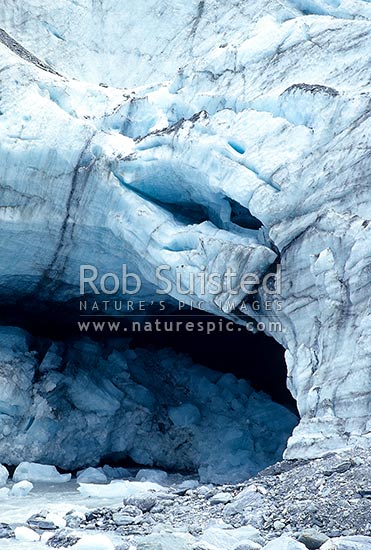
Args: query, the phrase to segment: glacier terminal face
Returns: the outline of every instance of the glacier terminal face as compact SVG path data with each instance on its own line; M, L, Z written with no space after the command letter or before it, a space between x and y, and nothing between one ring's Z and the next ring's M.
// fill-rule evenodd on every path
M246 294L238 284L246 273L256 273L259 280L278 263L282 268L281 310L265 314L283 325L284 331L272 334L286 349L289 388L296 400L302 420L287 444L286 458L310 457L354 444L368 446L370 432L371 325L370 302L371 262L370 156L370 4L361 0L260 2L252 5L236 1L223 6L218 2L139 2L124 10L113 0L47 3L36 0L19 3L3 1L0 11L4 29L0 33L0 160L1 182L0 227L0 303L8 306L32 300L42 304L63 304L79 297L79 266L93 264L100 272L119 272L123 262L143 280L139 298L158 301L156 269L161 263L170 267L169 276L174 283L177 270L186 276L201 270L224 275L231 268L237 275L236 289L217 292L196 287L186 299L173 284L168 300L204 300L207 310L239 322L243 313L229 303L243 300ZM3 414L14 416L18 407L31 407L28 391L19 395ZM175 425L197 417L194 408L170 411ZM100 400L103 414L116 414L120 401L114 396ZM31 356L22 368L25 387L33 381ZM259 287L259 298L264 302L266 289ZM20 427L20 449L26 440ZM248 316L259 319L252 307Z

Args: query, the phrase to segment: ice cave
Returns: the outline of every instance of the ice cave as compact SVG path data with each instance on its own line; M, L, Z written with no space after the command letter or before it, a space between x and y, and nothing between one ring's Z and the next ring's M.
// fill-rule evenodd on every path
M91 550L370 550L371 527L368 521L371 425L371 365L370 50L370 3L364 0L261 0L251 1L184 0L4 0L0 7L0 547L5 550L53 547Z

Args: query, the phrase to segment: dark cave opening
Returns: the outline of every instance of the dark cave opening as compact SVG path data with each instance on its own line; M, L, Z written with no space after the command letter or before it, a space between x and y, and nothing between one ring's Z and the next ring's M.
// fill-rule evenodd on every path
M131 348L142 347L150 349L159 349L165 347L170 347L180 352L190 355L193 361L214 370L225 373L232 373L238 378L246 379L255 390L267 393L275 401L285 406L298 415L296 402L287 387L286 379L287 373L284 355L285 350L277 341L262 332L253 333L246 330L239 331L237 325L235 330L231 333L225 329L207 334L203 332L189 332L185 330L158 333L150 332L132 335ZM201 319L213 321L219 327L226 326L227 320L200 312L184 311L181 316L173 315L172 321L184 321L184 316L190 321L196 323Z
M148 331L132 332L131 327L132 318L128 316L120 317L124 337L130 339L130 348L155 349L170 348L190 356L194 362L223 373L231 373L237 377L248 381L255 390L267 393L274 401L283 405L299 416L295 401L287 387L287 373L284 355L284 348L273 338L268 336L263 332L252 333L235 325L236 329L230 332L226 328L227 320L200 310L184 308L181 313L175 308L169 310L171 314L166 316L175 325L178 321L183 323L179 331ZM35 336L61 341L80 336L84 336L96 340L116 339L121 337L105 331L81 333L77 328L80 317L76 306L66 310L64 306L48 305L35 316L36 307L31 305L21 308L0 308L0 314L3 324L18 326L28 331ZM187 321L194 323L212 321L219 328L209 334L196 330L189 332L184 328ZM144 313L141 317L142 323L151 319L152 325L157 318L163 323L164 319L155 307L148 318ZM91 315L88 320L114 320L112 316L96 316Z

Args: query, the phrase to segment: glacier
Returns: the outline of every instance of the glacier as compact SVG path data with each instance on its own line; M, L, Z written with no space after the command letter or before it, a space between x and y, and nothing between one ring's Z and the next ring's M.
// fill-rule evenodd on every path
M183 2L136 1L127 10L112 0L51 3L27 0L23 3L4 1L1 6L0 59L1 94L0 99L0 252L0 305L7 307L69 312L79 298L79 272L81 264L94 265L99 272L119 273L123 262L144 281L137 299L158 301L156 266L169 264L172 281L203 270L224 275L230 267L237 275L237 284L246 273L255 273L260 279L279 264L282 270L281 309L258 314L251 306L241 312L235 305L246 297L238 286L215 293L198 287L186 297L174 287L168 297L169 303L203 301L208 312L243 324L244 318L278 320L285 330L271 333L285 348L289 388L295 398L301 419L286 447L286 458L310 458L351 445L370 446L371 319L369 285L371 281L370 196L370 4L362 0L285 0L253 3ZM192 463L207 478L218 473L218 464L194 456L196 448L178 452L171 465L163 441L148 448L148 431L134 433L120 394L108 373L105 386L93 392L94 404L81 389L95 387L89 352L76 373L60 373L61 344L54 343L48 353L50 362L40 380L34 380L36 365L27 335L2 329L3 378L0 450L10 464L29 458L73 468L96 463L98 454L116 452L113 444L95 441L94 432L104 416L119 418L129 432L116 433L117 452L130 452L133 459L170 468ZM61 406L67 396L76 406L74 426L87 443L81 448L77 434L70 442L68 458L58 446L58 437L73 436L63 419L58 424L49 408ZM181 434L198 422L199 403L166 403L174 431ZM237 475L247 475L258 467L246 442L235 448ZM262 424L269 399L256 395L256 410L241 409L237 423L260 415ZM136 396L149 411L154 406L147 388ZM289 413L282 412L283 431L288 435L293 423ZM253 286L262 304L266 299L266 288ZM276 449L263 449L261 463L274 456ZM101 357L100 345L82 342L80 346L98 346L96 360ZM229 398L218 396L219 405L223 411ZM151 422L153 412L143 413L143 423ZM251 437L245 429L241 439Z

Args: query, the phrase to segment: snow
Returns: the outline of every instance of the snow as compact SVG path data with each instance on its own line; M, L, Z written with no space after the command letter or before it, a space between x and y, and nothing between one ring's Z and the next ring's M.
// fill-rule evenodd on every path
M17 482L25 480L32 482L45 483L64 483L70 481L71 477L71 474L60 474L54 465L49 465L26 462L21 462L17 467L13 475L13 481Z

